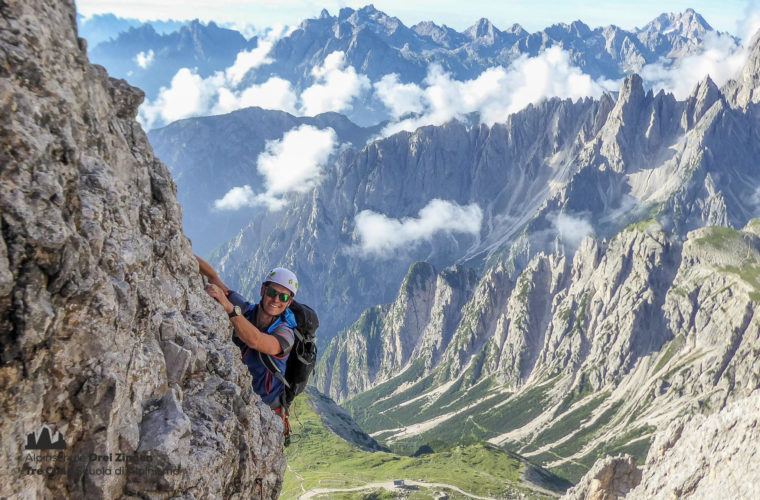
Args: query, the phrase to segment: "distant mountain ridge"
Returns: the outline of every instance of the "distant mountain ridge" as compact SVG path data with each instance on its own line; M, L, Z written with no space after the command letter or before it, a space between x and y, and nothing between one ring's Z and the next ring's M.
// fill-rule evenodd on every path
M459 81L474 79L487 69L498 66L508 67L520 57L535 57L551 47L559 47L568 52L572 63L593 79L616 81L650 63L672 64L684 57L701 52L706 35L715 31L701 16L690 8L680 14L663 14L642 28L628 31L615 26L592 28L580 21L556 24L532 34L516 24L502 31L485 18L461 33L429 21L408 27L399 20L368 5L359 9L344 8L334 17L324 9L320 17L305 20L295 29L275 42L269 54L272 61L248 72L239 85L240 89L265 82L274 77L288 80L297 95L314 83L313 69L322 65L330 54L337 51L345 53L346 64L375 83L388 74L397 73L401 83L421 84L427 76L430 65L436 64ZM131 27L110 40L90 45L90 55L94 62L104 65L111 73L143 88L149 101L155 100L161 87L169 87L172 78L180 68L197 68L199 76L204 77L231 66L239 52L252 49L259 44L256 37L247 40L238 32L195 21L170 34L159 35L149 23L141 27ZM362 125L373 125L388 117L388 111L376 96L365 94L345 113L353 121ZM140 67L136 57L152 51L154 60L149 67Z
M196 69L200 76L205 77L232 65L239 52L257 47L257 37L247 39L237 31L220 27L212 21L207 24L195 20L181 25L178 30L163 34L158 32L151 23L132 26L110 39L89 47L88 54L93 62L105 66L115 77L124 78L145 91L148 100L155 99L161 86L168 87L172 79L181 68ZM150 61L141 66L137 59L138 54L152 54Z
M707 78L686 101L644 91L637 75L627 79L613 108L603 115L605 122L573 161L580 166L567 184L549 199L506 252L494 252L479 282L451 279L463 274L460 266L439 272L425 262L412 265L392 304L371 309L323 350L316 385L349 408L362 427L395 450L411 450L443 435L454 441L473 436L509 447L574 482L599 458L624 451L643 461L652 440L673 420L684 415L716 413L734 401L737 406L760 387L754 368L758 362L757 322L760 317L760 244L755 194L760 183L753 161L757 156L755 86L760 45L757 41L739 79L720 90ZM558 239L537 237L551 225L550 214L557 210L590 220L598 237L587 237L573 253ZM668 481L667 471L651 469L643 477L661 490ZM626 196L638 200L612 221L604 217L624 208ZM751 415L737 416L744 431L753 427ZM662 456L652 454L646 461L655 468ZM614 228L627 218L633 223L621 230ZM692 473L707 476L711 471L701 468ZM662 467L677 467L673 460Z
M185 22L169 20L166 21L156 20L145 22L132 18L125 18L119 17L113 14L98 14L90 16L84 16L78 13L77 16L77 23L79 36L86 39L91 48L103 42L115 38L120 34L129 30L129 28L137 28L145 24L150 24L158 33L165 34L179 30Z
M275 61L269 66L269 72L280 75L294 83L297 89L308 85L310 67L320 63L332 51L341 50L346 53L349 64L375 81L385 74L397 72L403 82L419 82L426 76L429 63L438 63L458 80L471 79L490 66L507 66L520 55L534 56L549 47L557 45L569 51L572 59L584 72L596 78L618 79L633 71L639 71L644 64L658 61L660 57L673 58L696 52L707 33L713 31L712 27L691 8L680 14L664 14L640 29L626 31L614 26L592 29L579 20L568 25L561 23L532 34L516 24L502 32L484 17L462 33L431 22L422 22L408 29L401 21L382 12L370 5L360 9L342 8L336 17L324 11L319 18L306 20L290 35L278 41L271 54Z

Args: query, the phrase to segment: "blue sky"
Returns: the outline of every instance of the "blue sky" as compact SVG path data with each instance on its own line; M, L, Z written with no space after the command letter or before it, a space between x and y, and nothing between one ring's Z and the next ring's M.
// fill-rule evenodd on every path
M278 24L293 25L305 18L318 16L323 7L334 15L343 7L358 8L369 3L388 14L397 17L409 26L424 20L445 24L460 31L472 25L482 17L489 18L500 30L519 22L528 31L536 31L558 22L569 22L579 19L592 27L614 24L627 29L642 26L663 12L681 12L688 8L696 9L715 29L742 36L742 23L749 13L760 11L760 2L756 0L723 0L719 2L702 0L671 0L667 1L639 0L608 0L604 2L584 0L551 1L547 0L434 0L377 0L373 2L344 0L135 0L76 0L79 13L86 15L108 13L145 20L156 19L194 19L251 24L258 30Z

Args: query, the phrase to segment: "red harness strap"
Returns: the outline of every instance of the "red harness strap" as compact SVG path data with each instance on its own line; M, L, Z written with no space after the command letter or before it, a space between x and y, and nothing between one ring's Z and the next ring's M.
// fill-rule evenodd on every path
M273 411L280 416L283 421L284 428L285 446L288 446L290 443L290 438L291 430L288 418L288 413L283 406Z

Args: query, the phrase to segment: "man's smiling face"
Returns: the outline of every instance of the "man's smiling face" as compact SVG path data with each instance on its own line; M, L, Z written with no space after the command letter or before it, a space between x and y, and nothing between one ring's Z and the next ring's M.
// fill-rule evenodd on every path
M262 285L261 292L262 299L261 304L264 311L268 314L273 316L277 316L283 313L285 309L292 303L292 292L284 286L274 283L269 283L266 285ZM289 298L284 303L282 300L282 295L285 295Z

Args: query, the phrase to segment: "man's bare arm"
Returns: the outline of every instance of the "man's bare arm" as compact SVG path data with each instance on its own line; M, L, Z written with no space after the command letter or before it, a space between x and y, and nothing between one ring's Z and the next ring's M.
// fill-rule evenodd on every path
M243 315L233 317L231 321L237 335L245 344L251 348L266 354L277 355L283 350L279 342L274 336L263 333L247 320ZM220 304L224 308L225 312L230 313L233 311L233 305L227 298L219 287L211 283L206 286L206 292Z
M207 278L208 282L213 284L221 288L224 293L228 293L229 289L221 280L218 275L215 271L209 264L199 257L200 256L194 255L199 264L199 269L200 273Z
M259 330L242 315L234 317L231 321L238 337L249 347L265 354L276 355L281 354L282 348L279 342L274 336L263 333Z

